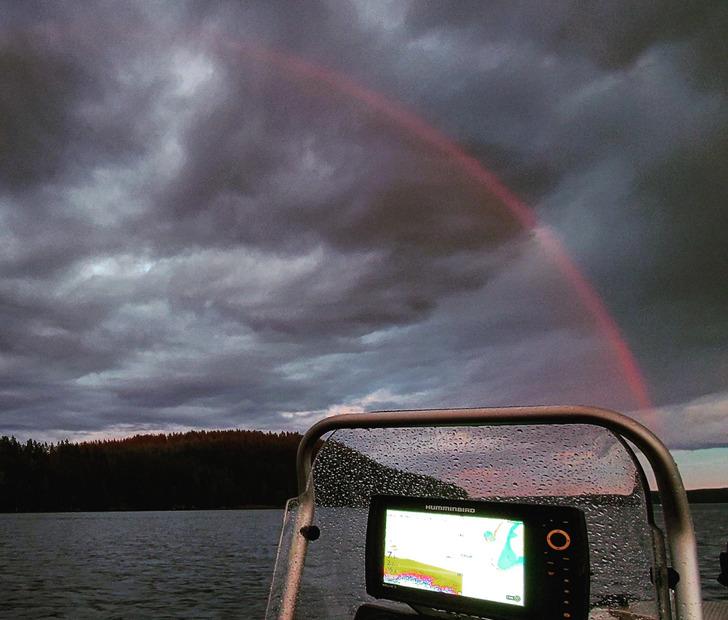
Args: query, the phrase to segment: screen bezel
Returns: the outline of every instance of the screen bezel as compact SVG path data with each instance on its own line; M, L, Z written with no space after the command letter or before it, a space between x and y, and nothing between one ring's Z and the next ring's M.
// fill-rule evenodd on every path
M542 545L537 521L542 515L544 506L523 504L469 501L465 500L448 500L436 498L415 498L379 495L371 497L366 544L366 592L377 598L392 600L425 607L478 615L486 615L497 620L523 620L538 617L538 610L544 601L538 586L543 586L545 574L544 562L539 556ZM524 605L516 605L463 596L417 589L383 582L386 511L391 509L427 513L437 513L441 511L426 510L427 504L447 507L472 509L464 518L479 517L503 518L524 523Z

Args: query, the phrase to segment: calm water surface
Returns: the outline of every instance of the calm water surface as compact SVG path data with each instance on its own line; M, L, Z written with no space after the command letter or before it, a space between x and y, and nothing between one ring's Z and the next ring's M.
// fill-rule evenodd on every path
M102 618L261 618L264 613L282 519L282 510L256 510L252 511L212 511L73 513L0 515L0 616L10 618L95 617Z
M4 618L170 618L261 618L264 613L283 511L258 510L254 511L209 511L31 514L0 514L0 615ZM718 555L728 540L728 505L698 505L693 507L705 598L728 599L728 591L715 581L718 571Z
M719 567L719 553L725 550L728 543L728 504L703 504L691 506L696 534L703 595L706 600L728 600L728 589L717 582L717 577L720 572Z

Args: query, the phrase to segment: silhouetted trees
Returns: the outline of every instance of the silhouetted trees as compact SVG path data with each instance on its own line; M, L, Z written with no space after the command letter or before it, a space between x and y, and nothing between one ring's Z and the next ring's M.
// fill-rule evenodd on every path
M32 440L22 443L11 437L0 437L0 512L58 511L204 509L255 506L282 506L286 499L296 495L295 455L301 435L294 433L271 433L232 430L228 431L196 431L178 434L139 435L125 439L74 444L64 441L57 444L40 443Z

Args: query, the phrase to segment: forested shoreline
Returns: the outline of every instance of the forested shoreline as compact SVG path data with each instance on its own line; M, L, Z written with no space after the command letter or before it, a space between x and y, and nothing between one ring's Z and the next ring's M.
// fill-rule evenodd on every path
M22 443L11 437L0 437L0 512L28 512L197 509L216 509L250 507L282 507L288 498L296 495L295 456L300 437L298 433L266 433L258 431L227 430L223 431L195 431L173 434L139 435L124 439L78 443L62 442L55 444L41 443L32 440Z
M42 443L32 440L22 443L12 437L0 436L0 512L35 512L249 508L254 507L282 507L287 499L296 495L295 456L301 435L297 433L267 433L259 431L223 430L219 431L191 431L187 433L139 435L123 439L77 443L65 441L55 444ZM728 502L728 489L699 489L687 491L690 502ZM346 458L357 465L354 469L367 471L378 466L364 457L351 454ZM409 484L422 486L420 493L425 494L437 481L415 476ZM343 472L339 499L348 497L348 472ZM376 476L394 479L404 474L383 468ZM437 491L453 497L457 489L441 489ZM653 500L659 502L657 494L653 492Z

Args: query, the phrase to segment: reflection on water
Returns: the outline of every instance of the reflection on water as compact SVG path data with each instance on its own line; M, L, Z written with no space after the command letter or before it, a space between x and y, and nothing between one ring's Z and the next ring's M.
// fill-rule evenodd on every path
M263 617L283 511L253 511L130 512L124 513L0 514L0 591L3 599L0 614L6 618L69 617L194 617L199 618L224 617L257 618ZM698 505L693 507L705 598L728 598L728 591L715 581L718 571L718 555L728 540L728 505Z

